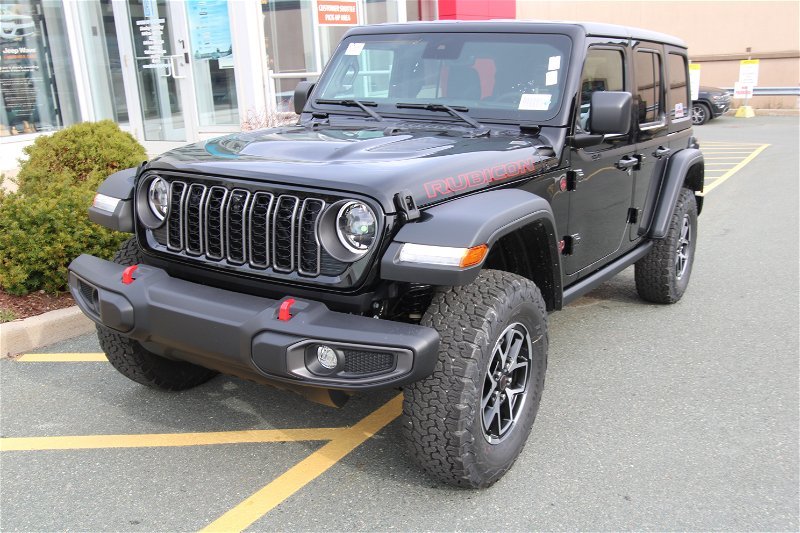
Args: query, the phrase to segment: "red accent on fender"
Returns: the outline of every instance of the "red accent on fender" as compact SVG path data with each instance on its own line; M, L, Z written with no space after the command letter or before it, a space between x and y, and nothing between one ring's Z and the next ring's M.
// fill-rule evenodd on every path
M130 284L134 281L133 274L137 269L139 265L132 265L124 269L122 275L122 284Z
M295 298L290 298L281 303L278 314L278 320L284 321L288 321L292 318L291 311L291 307L295 302Z
M558 244L559 246L559 250L562 254L564 252L565 246L565 240L560 240Z

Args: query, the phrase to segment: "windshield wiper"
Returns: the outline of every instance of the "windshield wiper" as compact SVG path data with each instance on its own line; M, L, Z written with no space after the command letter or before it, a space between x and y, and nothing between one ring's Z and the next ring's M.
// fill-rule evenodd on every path
M377 121L383 121L383 117L374 111L368 108L367 106L377 106L376 102L368 101L361 101L353 99L344 99L340 100L332 99L316 99L315 103L319 104L336 105L354 107L358 107Z
M397 103L396 108L421 109L432 111L443 111L465 122L474 128L478 129L483 127L480 123L465 114L470 109L460 106L452 107L444 104L436 103Z

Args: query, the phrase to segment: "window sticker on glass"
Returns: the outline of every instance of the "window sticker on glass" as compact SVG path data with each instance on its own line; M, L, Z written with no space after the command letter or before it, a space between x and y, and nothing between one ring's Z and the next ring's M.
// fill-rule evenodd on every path
M674 116L676 119L679 118L683 118L684 116L684 108L683 103L676 103L674 107Z
M552 97L552 94L541 94L523 93L521 96L518 108L520 110L544 111L549 109Z
M559 70L561 65L561 56L549 56L548 70Z
M365 45L365 42L353 42L348 45L344 55L360 55Z
M558 82L558 71L556 70L551 70L546 73L546 77L545 82L547 86L556 85Z

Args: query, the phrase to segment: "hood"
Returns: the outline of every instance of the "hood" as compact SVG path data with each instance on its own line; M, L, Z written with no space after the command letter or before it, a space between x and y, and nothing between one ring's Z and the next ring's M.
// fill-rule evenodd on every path
M442 124L413 127L396 123L379 127L372 123L365 127L317 127L295 126L235 134L183 147L167 152L149 163L148 168L163 169L257 180L266 183L350 192L367 195L380 202L387 213L394 212L393 196L407 189L421 207L469 192L537 174L556 165L564 139L562 130L555 129L549 136L544 132L534 136L513 131L493 132L491 136L475 136L471 130ZM557 143L550 140L554 136L558 137Z

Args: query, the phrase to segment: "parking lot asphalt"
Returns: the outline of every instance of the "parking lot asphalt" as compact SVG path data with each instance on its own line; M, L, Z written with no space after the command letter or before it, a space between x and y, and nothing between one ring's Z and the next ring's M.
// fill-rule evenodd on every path
M0 362L0 525L1 530L195 530L199 529L306 530L799 530L798 332L798 121L796 117L720 118L695 130L708 158L718 157L717 172L709 172L709 190L700 220L697 254L690 287L678 305L661 306L644 303L636 295L631 268L550 318L551 342L546 388L532 436L512 471L493 487L482 491L458 490L436 483L415 466L404 449L394 392L355 397L340 410L313 404L295 395L223 376L191 391L164 394L130 383L99 358L97 341L90 334L39 350L54 356Z

